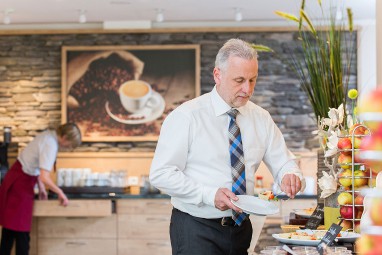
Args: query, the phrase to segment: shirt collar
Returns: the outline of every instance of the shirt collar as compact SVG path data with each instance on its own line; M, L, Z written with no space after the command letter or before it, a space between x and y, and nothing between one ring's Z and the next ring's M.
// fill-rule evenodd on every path
M211 100L212 106L214 110L215 114L215 116L219 116L224 114L231 109L230 105L227 104L224 100L218 93L215 85L212 91L211 92ZM241 115L245 113L245 106L246 108L245 104L244 106L237 108L237 109Z

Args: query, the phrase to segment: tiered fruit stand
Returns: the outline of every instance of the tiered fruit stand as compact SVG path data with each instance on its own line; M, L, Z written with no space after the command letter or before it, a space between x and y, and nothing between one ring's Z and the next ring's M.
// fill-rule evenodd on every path
M341 147L338 151L338 167L339 173L338 178L340 186L338 198L337 199L340 206L340 219L342 222L343 230L353 231L359 233L360 231L360 220L364 209L363 202L363 197L361 194L361 190L372 185L370 179L372 175L371 169L365 165L365 163L359 158L360 148L360 141L365 137L370 135L370 130L365 125L357 124L350 129L349 134L340 137L340 143L347 144L346 148Z

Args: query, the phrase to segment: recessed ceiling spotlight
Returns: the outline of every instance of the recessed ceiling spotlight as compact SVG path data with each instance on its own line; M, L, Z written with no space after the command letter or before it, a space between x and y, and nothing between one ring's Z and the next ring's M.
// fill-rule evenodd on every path
M242 21L243 17L242 15L241 8L235 8L235 21L239 22Z
M83 9L79 10L79 23L86 23L87 19L85 14L86 12L86 10L81 10Z
M157 9L156 12L157 10L156 17L156 21L159 22L163 22L164 20L164 16L163 9Z

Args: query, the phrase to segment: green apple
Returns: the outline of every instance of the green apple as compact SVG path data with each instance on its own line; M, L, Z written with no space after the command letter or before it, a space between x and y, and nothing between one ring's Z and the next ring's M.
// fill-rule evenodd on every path
M345 153L343 153L341 152L338 158L338 163L339 163L341 168L343 169L347 169L351 168L352 158L352 156Z
M368 184L368 178L366 176L365 172L361 170L355 170L354 172L354 176L357 177L365 177L363 178L355 178L354 181L354 187L360 187Z
M351 176L352 176L352 171L349 169L347 169L338 174L339 183L344 187L348 187L352 185L352 181ZM343 178L345 177L349 177L351 178Z
M353 200L352 195L350 193L346 192L342 192L338 195L337 200L339 205L348 205L352 204Z
M361 137L354 137L354 147L355 149L359 149L361 147L362 139Z

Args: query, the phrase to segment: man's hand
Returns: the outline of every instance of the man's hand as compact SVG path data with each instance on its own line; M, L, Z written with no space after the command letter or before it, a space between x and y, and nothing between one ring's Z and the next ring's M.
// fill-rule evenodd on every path
M300 191L301 187L301 182L299 178L299 177L294 174L286 174L283 178L281 184L281 190L285 192L288 197L293 198L294 198L296 194Z
M215 207L220 210L223 211L230 209L231 209L239 213L242 213L242 210L234 205L231 201L231 199L237 202L238 198L233 192L226 188L219 188L217 192L216 193L214 203L215 203Z

